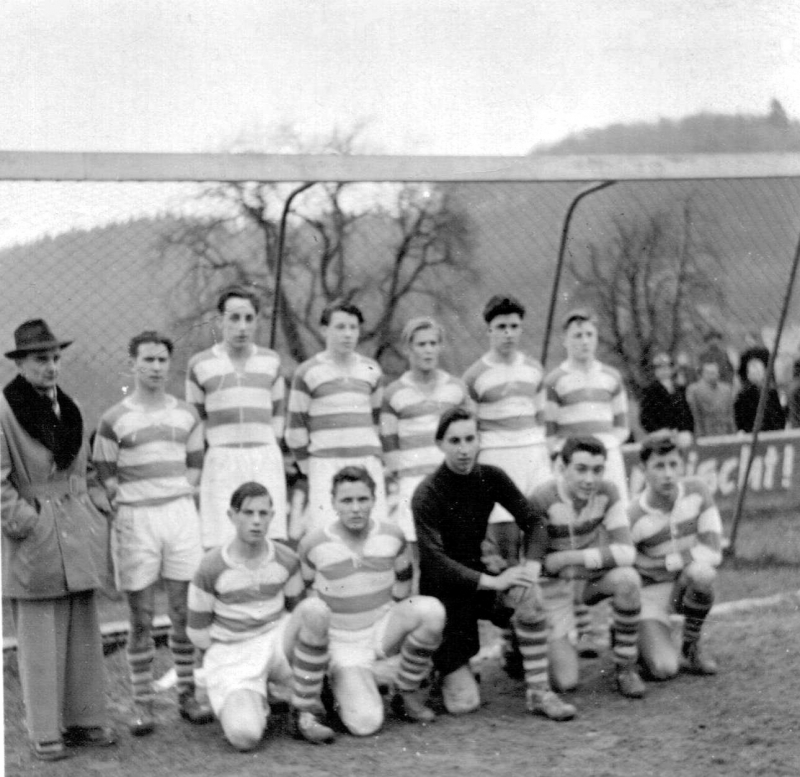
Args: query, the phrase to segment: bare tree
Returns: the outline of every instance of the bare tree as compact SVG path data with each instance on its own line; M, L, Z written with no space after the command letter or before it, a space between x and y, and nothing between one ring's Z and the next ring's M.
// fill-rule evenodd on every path
M436 304L451 306L446 290L448 272L473 273L469 260L469 224L466 216L453 210L445 190L429 184L317 183L296 196L288 223L279 304L280 343L297 362L306 359L322 345L317 323L323 307L334 300L353 301L364 309L368 322L362 338L378 359L393 352L400 315L429 310ZM262 182L217 183L202 188L193 205L200 212L171 223L162 235L161 248L165 257L185 262L177 303L180 323L185 327L209 317L218 290L228 282L254 284L264 291L265 299L271 302L277 265L279 224L284 204L301 184ZM324 144L316 144L312 151L349 154L359 150L360 125L348 133L335 132ZM299 149L303 142L286 127L280 132L281 147ZM236 143L236 150L253 148Z
M695 345L699 334L706 330L710 310L723 304L722 294L714 278L719 260L714 249L702 235L704 222L690 195L673 207L630 220L621 216L612 219L611 235L603 244L589 243L585 258L572 260L570 272L578 282L578 298L593 305L601 319L600 342L613 354L634 388L641 389L650 379L648 368L655 353L662 350L674 355L682 347Z

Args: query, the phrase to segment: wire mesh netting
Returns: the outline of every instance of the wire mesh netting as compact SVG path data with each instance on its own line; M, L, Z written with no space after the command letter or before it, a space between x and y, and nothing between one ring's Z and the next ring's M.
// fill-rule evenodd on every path
M165 330L177 341L171 389L180 395L187 357L218 338L214 305L217 290L233 281L254 284L264 298L259 341L268 345L271 334L281 215L291 194L285 239L282 289L273 345L283 355L285 372L320 348L319 314L327 302L345 297L362 307L366 316L362 349L379 358L390 377L405 368L397 336L410 315L431 314L443 320L448 334L444 367L459 374L488 347L481 308L492 293L512 293L526 305L524 350L541 357L565 214L585 183L431 183L427 184L317 183L299 192L301 183L189 183L11 182L0 183L0 329L7 351L13 346L12 331L22 320L44 316L58 335L75 341L67 355L63 384L81 400L91 424L130 384L125 344L133 334L150 327ZM600 316L602 357L622 370L634 395L650 377L648 367L655 352L664 349L694 371L705 334L719 329L734 364L740 351L757 340L771 342L785 291L800 224L800 179L617 182L582 199L569 224L563 272L556 288L555 327L549 344L548 367L562 359L559 319L570 305L588 303ZM788 385L800 341L800 305L793 299L776 371L781 386ZM13 374L14 364L5 359L0 371L3 383Z

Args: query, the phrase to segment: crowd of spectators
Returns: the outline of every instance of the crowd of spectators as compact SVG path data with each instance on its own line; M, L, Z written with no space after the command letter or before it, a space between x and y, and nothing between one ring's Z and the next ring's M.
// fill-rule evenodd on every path
M766 401L760 431L772 431L800 427L800 357L794 362L792 379L781 392L773 371L768 374L770 352L757 334L748 334L744 340L744 349L738 354L725 346L721 332L713 330L705 336L703 348L694 360L684 351L677 353L674 359L665 351L658 351L651 361L652 381L641 391L639 420L642 431L647 434L664 429L676 431L681 445L689 445L693 439L740 433L751 433L754 429L760 396L766 382Z

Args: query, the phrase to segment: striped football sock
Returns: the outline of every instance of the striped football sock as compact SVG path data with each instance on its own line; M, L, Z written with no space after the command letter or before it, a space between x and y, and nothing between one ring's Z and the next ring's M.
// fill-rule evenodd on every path
M327 642L320 645L311 645L298 636L293 646L291 659L292 671L292 691L290 703L297 710L318 713L322 711L322 705L320 699L324 677L327 669L329 659Z
M195 654L194 646L188 639L182 640L177 639L170 634L168 641L169 647L173 658L177 679L177 691L179 696L193 693L194 689L194 676Z
M432 656L439 645L439 641L427 642L410 632L403 641L400 652L400 662L395 684L399 691L411 691L416 690L431 670L432 664Z
M638 657L638 629L641 608L637 606L633 609L623 609L612 602L613 644L613 652L614 662L618 667L634 665Z
M681 611L685 618L683 634L684 647L697 643L704 622L713 604L714 598L713 591L704 592L693 589L690 585L685 591L681 604Z
M528 690L538 692L549 690L548 667L548 643L547 622L545 618L527 621L515 617L514 626L516 637L522 657L523 668L526 686Z
M573 609L578 637L592 637L592 621L590 607L582 602L573 602Z
M152 702L153 698L152 682L153 678L153 664L155 653L155 645L151 642L150 646L142 650L132 650L129 646L126 650L126 656L130 675L133 699L137 703L147 703Z

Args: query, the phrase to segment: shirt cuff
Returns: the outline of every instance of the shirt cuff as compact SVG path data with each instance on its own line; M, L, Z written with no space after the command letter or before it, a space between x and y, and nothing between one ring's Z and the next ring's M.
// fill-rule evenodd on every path
M600 550L595 548L584 549L584 563L586 568L590 570L596 570L600 568L602 564L602 554Z
M682 557L680 553L668 553L665 558L665 567L667 571L672 572L681 570L684 565Z

